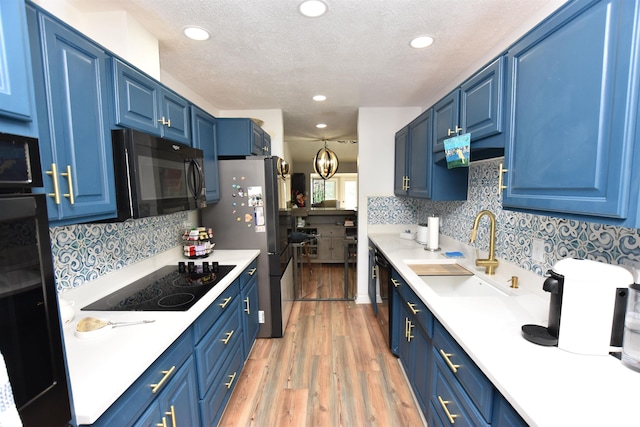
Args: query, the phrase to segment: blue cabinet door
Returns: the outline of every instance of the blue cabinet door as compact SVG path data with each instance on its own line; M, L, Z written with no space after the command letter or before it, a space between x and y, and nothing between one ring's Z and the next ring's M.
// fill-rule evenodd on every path
M373 311L376 317L378 313L377 298L377 282L376 277L377 275L375 259L375 247L369 239L368 250L369 269L368 284L368 293L372 306Z
M505 94L504 81L504 57L501 56L461 85L461 92L460 119L462 132L470 133L472 147L477 145L478 141L502 133L504 129L504 99ZM504 146L503 137L498 144Z
M31 77L31 64L28 53L28 41L26 28L25 9L24 0L3 0L0 4L0 116L4 116L22 121L30 121L32 117L32 99L33 93Z
M161 121L156 107L160 102L159 85L146 75L115 58L112 62L112 70L114 74L115 106L115 118L116 124L160 136Z
M190 113L189 102L180 96L164 87L161 87L161 91L160 116L163 121L164 126L161 127L162 132L161 136L187 145L191 145L190 123Z
M630 192L637 203L637 191L631 192L632 153L638 96L638 2L613 0L591 1L584 0L570 3L522 39L508 51L508 125L505 153L507 187L503 197L503 207L608 218L621 224L628 215Z
M45 14L39 14L39 21L42 44L42 62L46 67L37 74L43 78L38 101L46 106L45 114L39 115L40 144L49 146L41 150L43 167L47 174L45 180L45 191L50 194L55 192L55 180L58 185L59 203L52 197L48 198L49 219L58 224L114 217L116 209L114 178L110 128L109 102L107 80L107 54L99 47L78 33ZM57 174L51 169L56 164Z
M206 199L208 203L214 203L220 201L219 184L219 171L216 138L216 119L212 116L195 106L191 106L191 115L192 143L193 147L203 150L204 156L204 164L206 195Z
M409 172L408 195L414 197L431 198L431 187L433 184L431 177L433 159L432 158L432 108L424 112L409 124L409 132L410 154L408 158Z
M408 192L407 183L409 175L407 164L407 160L409 147L409 128L407 125L395 134L395 156L394 179L394 194L397 196L406 196Z
M434 129L433 152L440 152L444 150L444 140L459 133L460 125L460 89L456 89L439 101L433 107L433 127Z
M431 350L431 342L425 332L419 324L414 329L414 348L411 372L411 377L413 381L413 386L416 397L424 415L428 413L430 396L429 393L430 388Z
M184 426L196 426L200 425L197 385L195 365L193 357L191 355L162 393L160 400L160 406L164 411L168 421L167 425ZM176 422L170 423L174 418Z
M147 75L128 65L119 60L113 60L112 69L114 82L115 122L118 125L135 129L188 145L191 145L190 118L190 106L188 101L165 87Z
M252 119L246 118L217 118L217 134L218 156L238 156L267 155L270 151L270 147L265 148L264 131Z
M244 354L244 359L246 360L258 334L259 327L258 310L258 275L254 274L251 278L248 284L244 286L241 292L242 296L242 318Z

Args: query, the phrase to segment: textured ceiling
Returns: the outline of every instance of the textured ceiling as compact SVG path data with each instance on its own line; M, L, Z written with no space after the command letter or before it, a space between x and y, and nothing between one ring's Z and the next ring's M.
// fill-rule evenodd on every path
M306 18L296 10L300 0L69 0L81 11L126 10L159 40L161 67L221 110L250 109L282 109L284 121L284 140L290 144L323 139L357 139L357 107L380 107L425 106L429 100L459 81L463 72L484 58L489 51L533 19L540 20L561 5L564 0L325 0L330 10L320 18ZM212 37L207 42L196 42L186 39L181 30L190 23L210 30ZM415 50L407 46L411 38L427 33L436 39L430 48ZM318 104L310 99L317 93L327 95L327 101ZM324 130L316 129L315 124L322 122L329 126Z

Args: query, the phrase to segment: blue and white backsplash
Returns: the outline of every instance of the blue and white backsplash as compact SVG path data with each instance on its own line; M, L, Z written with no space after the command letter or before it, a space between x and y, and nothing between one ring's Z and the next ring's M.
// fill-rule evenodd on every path
M411 224L426 223L428 216L435 215L441 217L441 233L462 242L468 242L475 217L480 210L487 209L493 212L497 218L496 256L542 275L558 260L569 257L595 260L607 263L640 267L640 235L637 229L633 229L503 210L500 198L497 194L498 166L504 159L494 159L489 161L475 162L470 165L468 201L438 202L420 199L397 197L368 197L368 224ZM475 246L484 251L488 250L489 221L482 218ZM532 257L532 242L534 238L544 240L544 262L534 261Z
M69 288L74 288L108 273L130 265L178 246L182 243L182 235L189 220L189 212L181 212L170 215L133 220L117 223L93 224L83 224L55 227L50 227L50 234L56 282L58 291Z

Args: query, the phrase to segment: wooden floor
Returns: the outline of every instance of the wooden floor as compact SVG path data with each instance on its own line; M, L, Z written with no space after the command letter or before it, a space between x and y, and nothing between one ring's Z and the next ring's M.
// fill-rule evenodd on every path
M296 301L284 337L279 339L257 339L219 426L265 426L270 427L293 426L418 426L424 425L397 360L389 351L369 305L359 305L349 301Z
M348 283L345 291L345 274L344 263L312 263L304 262L298 269L298 280L297 299L354 299L356 294L357 279L356 264L351 265L347 274Z

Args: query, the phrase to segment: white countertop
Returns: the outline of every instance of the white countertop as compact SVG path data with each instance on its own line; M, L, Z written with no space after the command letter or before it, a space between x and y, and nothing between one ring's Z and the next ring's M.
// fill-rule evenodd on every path
M549 297L542 289L544 278L501 259L494 276L484 275L484 268L475 267L475 249L445 236L440 236L441 252L430 252L414 241L400 238L398 233L370 233L369 237L448 331L458 342L495 386L531 426L640 426L640 416L637 411L640 394L640 374L629 369L613 356L589 356L570 353L555 347L545 347L528 342L521 335L521 326L525 324L547 325ZM509 296L469 297L441 297L432 290L407 265L406 260L437 263L447 259L442 255L446 251L462 251L465 257L456 261L482 278L513 294ZM510 289L508 281L513 274L519 277L519 289Z
M118 398L199 316L238 276L259 254L259 250L215 250L211 256L195 263L218 261L222 265L236 265L234 269L192 307L188 311L172 312L126 312L80 311L81 308L146 275L165 265L177 265L177 261L189 261L182 256L182 248L178 247L152 258L104 276L94 281L64 293L63 298L74 303L75 319L63 326L63 336L76 420L78 424L90 424L96 421ZM78 320L87 316L99 317L115 321L156 320L152 323L115 328L100 336L83 339L76 337L74 333Z

